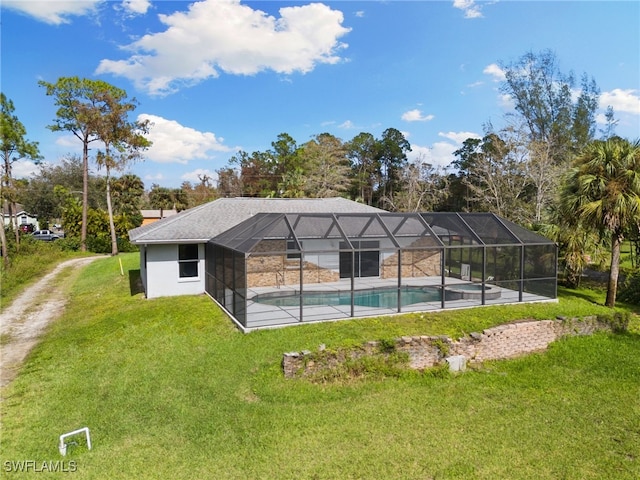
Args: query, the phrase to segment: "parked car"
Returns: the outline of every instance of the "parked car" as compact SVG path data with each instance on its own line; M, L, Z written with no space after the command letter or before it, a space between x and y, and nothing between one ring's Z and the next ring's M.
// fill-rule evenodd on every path
M23 233L30 233L34 232L35 228L33 224L22 224L19 226L19 230Z
M39 230L34 232L33 232L32 236L36 239L44 241L53 241L59 239L60 237L59 235L55 233L50 230Z

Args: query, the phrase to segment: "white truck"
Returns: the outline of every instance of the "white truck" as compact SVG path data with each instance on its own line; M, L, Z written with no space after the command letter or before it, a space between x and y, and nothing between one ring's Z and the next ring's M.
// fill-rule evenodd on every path
M56 240L60 238L60 235L57 234L50 230L38 230L32 233L33 238L44 241L52 241Z

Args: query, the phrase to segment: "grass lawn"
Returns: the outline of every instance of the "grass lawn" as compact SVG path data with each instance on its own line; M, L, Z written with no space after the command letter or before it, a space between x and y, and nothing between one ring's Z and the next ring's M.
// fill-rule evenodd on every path
M397 378L372 378L336 384L318 384L283 378L280 364L283 352L315 349L322 343L332 347L411 334L446 334L454 337L514 319L580 315L605 312L602 294L585 291L575 295L563 291L560 303L495 307L309 325L241 334L207 296L146 300L140 295L130 296L128 277L121 277L117 259L109 258L92 263L70 288L71 301L63 317L51 326L41 344L31 354L18 378L2 392L1 477L14 479L33 475L8 472L7 461L75 461L76 473L50 473L47 478L144 479L448 479L639 479L640 473L640 333L636 317L633 333L621 335L600 334L555 342L547 353L514 360L489 363L459 375L434 375L409 372ZM85 426L91 429L93 449L88 451L81 442L62 458L57 451L58 435ZM120 255L127 269L137 269L138 254Z

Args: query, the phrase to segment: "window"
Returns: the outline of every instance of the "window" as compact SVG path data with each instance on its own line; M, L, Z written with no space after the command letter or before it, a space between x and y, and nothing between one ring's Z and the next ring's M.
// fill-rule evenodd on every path
M198 248L198 244L186 244L177 246L179 255L178 261L179 265L179 278L189 278L198 277L198 265L199 261Z
M354 277L366 277L379 276L380 254L378 241L352 241L353 248L361 250L354 251L353 256L351 251L341 251L339 256L340 262L340 278L350 278L353 270ZM343 250L349 248L345 242L341 242L340 247ZM368 251L361 249L372 249Z
M286 258L289 259L297 259L301 258L301 256L297 249L296 241L294 240L287 240L287 254Z

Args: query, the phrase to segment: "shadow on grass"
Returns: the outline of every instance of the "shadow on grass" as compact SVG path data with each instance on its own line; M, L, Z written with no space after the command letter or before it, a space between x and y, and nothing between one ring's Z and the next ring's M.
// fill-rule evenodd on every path
M576 289L558 284L558 290L559 296L561 295L565 297L573 297L581 299L589 302L595 305L604 306L604 302L606 294L606 289L605 291L597 290L586 290L584 286L579 289Z
M130 292L131 296L133 296L140 293L144 293L144 289L143 284L141 279L141 275L140 268L136 270L128 270L129 276L129 280Z

